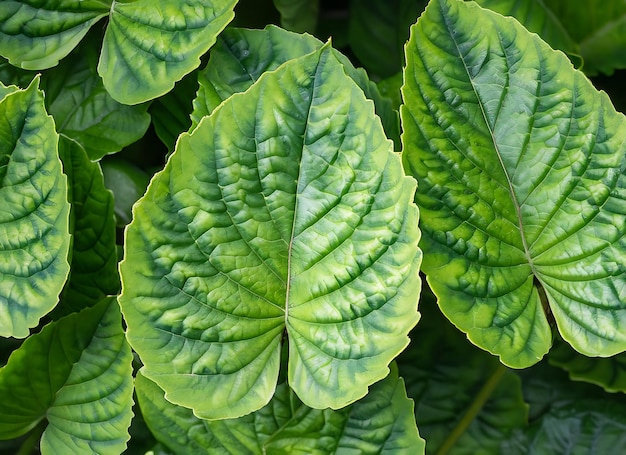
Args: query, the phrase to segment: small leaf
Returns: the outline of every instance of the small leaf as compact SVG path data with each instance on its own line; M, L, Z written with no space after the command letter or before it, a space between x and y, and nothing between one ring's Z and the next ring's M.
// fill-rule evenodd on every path
M42 92L37 89L40 79L36 78L26 90L9 89L0 102L0 336L22 338L28 336L29 329L37 325L40 318L49 312L57 303L68 274L69 266L67 257L70 245L69 224L70 207L67 198L67 181L63 171L57 148L58 138L52 118L46 114Z
M70 277L63 291L59 310L63 313L80 310L86 307L95 305L108 295L118 294L120 285L117 269L117 257L115 243L115 221L113 213L113 194L105 188L102 172L99 165L90 161L81 145L64 136L60 136L59 150L68 179L71 208L72 255Z
M320 410L309 408L302 404L286 384L280 384L270 403L259 411L241 418L216 421L202 420L194 416L191 410L169 403L164 397L164 392L140 372L136 380L136 392L143 415L156 438L177 454L291 454L296 453L319 454L338 453L419 455L424 453L424 441L420 438L415 425L412 401L407 398L402 379L398 378L395 366L387 378L373 386L367 396L347 408L336 411L330 409Z
M423 247L426 253L423 269L445 315L478 346L500 356L503 363L513 367L527 367L542 358L553 343L550 322L553 318L562 337L578 351L589 356L610 356L626 349L626 233L626 161L625 156L626 120L616 112L605 93L596 91L585 76L572 68L571 62L513 20L469 3L452 0L433 0L414 28L408 46L402 111L405 170L420 180L416 200L422 211Z
M51 68L72 51L95 23L109 13L111 0L2 0L0 4L0 55L8 59L11 64L24 69L37 70Z
M119 308L115 299L108 299L93 307L63 318L44 327L41 332L30 336L11 356L6 366L0 369L0 439L14 438L27 432L43 419L47 419L48 423L41 440L41 454L82 453L120 454L129 438L127 430L132 417L132 355L124 336Z
M58 132L64 134L80 143L84 147L92 161L100 160L105 155L117 152L138 140L143 136L150 124L150 116L147 112L148 105L128 106L118 103L108 94L96 69L98 56L88 53L94 49L86 47L77 50L57 67L46 73L42 80L50 113L55 120ZM92 44L91 40L86 44Z
M398 358L400 373L406 378L408 395L416 401L415 412L420 432L427 442L426 453L433 454L467 455L508 453L503 447L503 442L508 440L516 430L526 428L528 408L524 401L521 382L516 374L502 366L496 358L476 348L457 330L444 319L436 306L434 299L424 290L420 304L422 318L419 325L410 336L415 341Z
M110 21L106 31L98 71L102 77L106 88L114 99L125 104L137 104L160 96L171 90L176 82L199 66L201 57L215 42L216 37L234 17L233 10L237 0L190 0L182 3L176 0L138 0L129 2L114 1L111 10Z
M274 70L287 61L304 56L322 47L323 43L310 35L292 33L271 25L262 30L253 30L230 28L225 30L220 36L215 47L211 51L211 57L205 69L200 72L198 77L200 86L197 96L193 103L194 109L191 115L193 130L202 118L208 115L223 101L234 94L247 90L263 73ZM346 57L333 49L335 55L343 65L345 71L359 86L368 98L374 101L376 112L381 119L387 136L399 145L399 124L397 111L392 108L391 101L380 94L376 85L369 80L364 70L355 68Z
M261 408L270 400L277 383L281 345L286 332L289 345L289 383L304 403L314 408L340 408L366 395L368 386L388 375L387 364L408 344L407 333L419 319L416 309L420 286L417 272L421 258L416 207L411 203L415 182L403 176L399 159L366 98L327 46L313 54L291 61L262 77L245 92L228 98L190 134L182 134L164 170L153 179L144 198L134 208L134 219L127 229L125 258L121 265L123 288L120 300L128 326L128 339L145 363L144 374L165 390L169 401L194 409L196 416L212 419L237 417ZM229 394L207 394L205 390L228 390Z
M281 26L288 30L300 33L308 32L313 34L316 29L319 7L319 0L274 0L274 5L281 15Z

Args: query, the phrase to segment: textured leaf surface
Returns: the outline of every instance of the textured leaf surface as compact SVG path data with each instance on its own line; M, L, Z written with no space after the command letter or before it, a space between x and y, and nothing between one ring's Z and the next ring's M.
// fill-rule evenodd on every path
M128 338L145 363L145 375L164 389L170 401L193 409L198 416L206 418L238 417L268 404L277 383L281 345L286 330L289 346L289 383L307 406L340 408L366 395L367 386L387 375L387 365L408 343L407 333L418 320L416 308L420 289L417 210L411 202L415 182L403 175L398 155L394 154L370 103L326 46L324 50L291 62L259 79L247 92L232 96L190 134L182 135L164 171L154 178L145 197L135 206L134 219L127 231L125 259L121 266L123 291L120 299L128 326ZM207 394L205 390L229 390L229 394Z
M528 408L523 399L521 383L516 374L502 366L496 358L474 347L462 335L443 318L433 299L421 298L420 305L422 320L411 336L413 341L409 348L399 356L398 363L402 376L406 378L408 395L415 400L415 413L420 432L427 442L426 453L433 454L467 455L508 453L504 448L503 442L508 440L516 430L526 427ZM425 289L423 296L429 297Z
M281 17L281 26L288 30L301 33L305 32L314 33L316 29L319 7L319 0L273 0L276 8L280 13Z
M25 69L40 70L55 66L61 59L69 54L97 21L107 15L111 4L111 0L5 0L0 3L0 55L6 58L14 65Z
M127 430L132 416L132 355L124 336L119 307L114 299L108 299L91 308L71 315L45 326L40 333L31 336L11 356L8 363L0 371L0 437L6 439L24 434L42 420L46 418L48 423L41 440L41 454L85 453L118 454L122 452L129 437Z
M511 15L521 22L528 29L537 33L555 48L580 55L583 61L582 70L591 75L601 73L612 74L615 69L626 68L626 57L623 50L626 45L626 3L620 0L590 0L583 2L574 2L567 0L526 0L522 1L510 0L477 0L479 4L505 15Z
M70 217L70 230L73 234L70 277L63 291L59 310L64 313L81 310L86 307L95 305L108 295L118 294L120 285L117 269L117 255L115 243L115 220L113 212L114 203L112 193L105 188L102 172L98 163L91 162L81 145L62 135L59 142L59 151L69 183L69 195L72 205Z
M398 379L397 368L392 368L390 375L382 381L374 385L367 396L346 408L336 411L330 409L320 410L306 407L284 383L279 385L274 396L268 405L252 414L240 418L217 421L201 420L194 416L191 410L169 403L164 397L164 392L154 383L139 373L136 382L136 391L143 415L157 439L177 454L286 454L303 453L310 454L352 453L367 454L397 454L418 455L424 452L424 441L420 438L415 425L412 401L407 398L402 379Z
M137 104L160 96L171 90L176 82L199 66L201 57L215 42L216 37L234 17L233 9L237 0L138 0L130 2L114 1L111 9L110 22L106 31L98 70L103 79L105 86L113 98L125 104Z
M422 211L423 246L425 253L424 270L446 316L476 344L500 356L505 364L521 368L537 362L548 350L552 341L549 320L553 317L563 338L582 354L608 356L626 350L626 333L622 328L626 321L626 187L624 149L626 126L623 115L617 114L606 95L596 91L582 73L575 71L563 54L553 51L535 35L531 35L515 21L466 2L433 0L414 29L407 50L407 66L403 96L406 102L402 110L405 168L420 181L416 200Z
M549 360L551 364L558 366L569 372L570 378L599 385L609 392L626 392L626 354L622 353L608 358L592 358L581 355L572 349L565 343L561 342L557 342L551 351L549 356Z
M126 106L116 101L108 94L96 69L98 56L93 50L99 47L99 43L88 38L85 44L89 44L75 51L57 67L46 73L42 81L46 95L46 100L49 111L55 120L57 131L79 142L86 150L90 159L94 161L101 159L105 155L117 152L138 140L144 135L150 123L150 115L146 112L148 105Z
M262 30L253 30L230 28L223 32L211 52L211 57L205 69L198 76L200 86L194 103L194 109L191 115L193 129L204 116L208 115L224 100L236 93L245 91L265 72L274 70L287 61L301 57L321 47L323 43L314 37L306 34L296 34L271 25ZM346 72L359 86L368 98L374 101L376 112L381 119L387 136L399 144L399 128L397 111L392 108L390 100L381 96L375 84L369 81L364 69L355 69L348 59L339 52L334 51L335 55L342 63Z
M36 326L42 316L48 313L58 302L58 296L66 280L69 269L67 257L70 245L69 224L69 204L67 200L67 183L58 154L58 138L52 118L46 114L42 92L37 87L39 80L35 79L26 90L8 89L0 102L0 336L27 337L30 328Z

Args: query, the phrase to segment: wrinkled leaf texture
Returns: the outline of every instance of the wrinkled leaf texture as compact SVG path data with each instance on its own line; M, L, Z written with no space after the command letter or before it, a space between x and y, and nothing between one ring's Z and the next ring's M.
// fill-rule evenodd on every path
M37 325L40 318L49 312L56 304L69 272L68 254L70 246L69 221L70 206L67 200L67 183L58 154L58 138L52 118L45 111L43 94L38 88L39 80L37 76L25 90L0 85L0 95L4 95L0 102L0 336L23 338L29 335L29 329Z
M367 396L342 410L317 410L303 405L285 383L278 384L276 393L268 405L253 413L240 418L215 421L202 420L194 416L191 410L169 403L164 397L164 392L154 383L139 373L136 382L136 392L143 415L156 438L176 454L259 454L263 453L280 454L321 454L339 453L418 455L424 453L424 441L420 438L415 425L412 401L407 398L403 382L394 366L388 377L372 386Z
M553 316L561 336L577 350L588 356L610 356L626 349L626 188L624 147L626 122L614 109L605 93L596 91L584 75L573 69L567 58L524 29L518 22L469 3L452 0L433 0L414 28L408 46L402 111L405 169L419 180L416 200L422 211L423 248L425 252L423 269L445 315L479 346L500 356L505 365L525 368L542 358L552 343L550 320Z
M144 198L134 207L134 219L127 230L125 258L121 265L123 291L120 300L128 326L128 339L145 364L144 374L166 391L167 400L193 409L197 416L210 419L237 417L259 409L268 403L276 388L283 337L287 335L289 350L288 382L305 405L316 408L341 408L366 395L368 386L388 375L388 364L408 343L407 333L418 321L417 304L420 289L417 209L411 202L416 182L403 175L400 161L368 101L327 47L266 73L246 92L231 96L191 133L182 135L164 171L155 176Z

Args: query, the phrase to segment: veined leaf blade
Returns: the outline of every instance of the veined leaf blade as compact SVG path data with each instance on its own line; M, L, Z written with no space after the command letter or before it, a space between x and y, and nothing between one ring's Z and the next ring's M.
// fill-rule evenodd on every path
M515 21L465 2L439 0L432 2L416 26L407 49L407 67L403 95L406 103L402 110L406 169L421 181L416 199L423 211L425 271L444 313L479 346L499 355L505 364L521 368L537 362L548 350L552 341L548 319L553 314L562 337L583 354L608 356L626 349L626 337L620 328L626 316L625 260L626 240L624 235L626 187L624 148L626 121L614 110L605 94L596 91L582 73L575 71L567 58L524 29ZM482 23L480 29L474 27L477 15Z

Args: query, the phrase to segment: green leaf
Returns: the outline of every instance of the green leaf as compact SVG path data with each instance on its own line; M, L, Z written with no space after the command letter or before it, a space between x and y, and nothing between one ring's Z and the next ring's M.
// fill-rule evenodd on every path
M280 13L281 17L281 26L288 30L300 33L307 32L314 33L316 29L319 9L319 0L273 0L276 8Z
M590 384L571 382L563 371L542 363L526 371L521 372L525 397L530 404L531 418L530 426L523 433L518 433L504 453L513 455L540 454L595 454L620 452L626 445L626 421L623 410L626 405L626 397L621 394L609 394Z
M477 345L500 356L505 365L522 368L536 363L549 350L552 340L550 323L553 317L563 338L578 351L589 356L608 356L626 350L626 239L626 185L624 147L626 124L622 115L616 113L606 94L596 91L584 75L573 69L568 59L522 27L515 21L466 2L434 0L414 28L408 46L402 111L405 170L420 181L415 199L422 211L423 248L425 252L424 271L445 315Z
M60 136L59 150L68 179L71 204L70 224L72 235L72 255L70 277L62 293L60 309L63 313L80 310L88 306L93 306L107 296L117 294L120 286L117 268L117 257L115 245L115 220L113 212L113 194L105 188L102 172L99 165L90 161L81 145L64 136Z
M289 384L307 406L340 408L366 395L368 386L388 375L388 364L408 343L407 333L419 319L416 309L420 286L417 272L421 259L416 208L411 202L416 182L403 176L399 156L394 154L372 107L327 46L320 51L292 61L263 76L246 92L230 97L191 133L182 135L164 170L152 180L145 197L134 208L134 219L127 229L125 258L121 265L123 289L120 300L128 326L128 339L145 364L144 374L165 390L169 401L194 409L195 415L211 419L237 417L261 408L270 400L277 383L281 345L286 331L289 345ZM229 394L205 392L209 390L228 390Z
M150 116L147 112L148 105L128 106L119 103L112 98L105 89L101 79L97 72L97 57L88 46L77 50L57 67L46 73L42 81L46 95L46 100L50 114L54 117L58 132L64 134L80 143L86 150L90 159L94 161L101 159L105 155L117 152L138 140L144 135L150 123Z
M592 358L584 356L571 349L566 343L561 342L557 342L551 351L549 356L549 360L551 364L558 366L568 371L571 379L588 382L599 385L609 392L626 392L626 354L622 353L608 358Z
M422 318L419 325L410 336L415 341L398 358L400 373L406 378L408 395L416 401L415 412L419 430L427 442L426 453L466 455L509 453L504 449L503 442L509 439L515 430L524 428L527 421L528 408L524 401L520 379L516 374L502 366L496 358L474 347L461 334L444 319L425 288L420 303Z
M41 318L55 306L68 274L69 268L67 257L70 245L69 224L70 207L67 198L67 181L63 171L57 148L58 138L52 118L46 114L42 92L38 88L39 79L37 77L26 90L2 89L5 95L0 102L0 336L22 338L28 336L30 328L36 326Z
M98 71L102 77L106 88L114 99L125 104L137 104L160 96L171 90L176 82L199 66L201 57L215 42L216 37L234 17L233 9L237 0L190 0L183 3L176 0L138 0L129 2L114 1L111 9L110 22L106 31Z
M564 16L559 16L552 8L558 1L550 0L546 1L528 0L475 0L478 4L484 8L490 9L503 15L515 17L521 23L530 31L536 33L553 48L561 50L569 55L579 55L580 51L579 45L575 42L569 31L569 23L562 20ZM576 5L575 10L583 12L588 8ZM573 4L570 0L567 4Z
M389 0L385 1L373 0L351 0L348 32L350 47L356 56L369 73L385 79L401 71L404 61L403 48L409 36L409 28L416 20L426 5L427 0Z
M478 0L477 3L505 15L511 15L521 22L528 29L537 33L553 47L575 55L579 54L583 61L581 69L590 75L595 75L599 72L611 75L618 68L626 68L626 57L623 50L626 45L626 4L620 0L590 0L582 3L565 0L549 0L545 1L529 0Z
M192 72L177 83L172 91L151 103L150 110L154 128L157 135L166 146L170 153L174 150L176 141L179 135L189 129L191 125L191 121L190 116L193 108L192 101L195 97L198 90L198 76L197 72Z
M132 205L143 196L150 181L150 176L143 170L129 162L118 157L113 157L101 161L102 170L104 175L105 186L113 192L114 196L114 210L117 226L124 226L130 223L132 218Z
M0 3L0 55L8 59L12 65L26 69L37 70L51 68L72 51L95 23L109 13L111 0L5 0Z
M229 28L220 35L216 45L211 51L211 57L205 69L199 73L199 86L198 95L193 103L194 109L191 115L193 130L203 117L208 115L226 99L234 94L247 90L263 73L274 70L287 61L301 57L322 47L323 43L310 35L292 33L271 25L262 30L253 30ZM399 124L397 112L392 108L390 100L381 96L375 84L369 80L364 70L355 68L345 56L334 50L335 56L343 64L345 72L358 84L368 98L374 101L376 112L381 119L387 136L399 144Z
M12 65L4 58L0 57L0 83L7 85L13 85L21 87L27 87L36 75L36 72L22 70Z
M397 368L392 368L390 375L382 381L372 386L368 395L347 408L336 411L330 409L320 410L310 408L302 404L285 383L279 385L274 396L268 405L252 414L240 418L215 421L202 420L193 415L191 410L169 403L164 397L164 392L140 372L136 380L136 393L143 414L151 430L162 443L177 454L286 454L300 453L313 454L343 453L374 454L404 454L417 455L424 452L424 441L420 438L415 425L412 400L407 399L403 381L398 377Z
M11 356L7 365L0 370L0 439L14 438L27 432L43 419L47 419L47 425L41 440L41 454L81 453L118 454L122 452L129 438L127 430L132 417L132 355L124 336L119 308L115 299L108 299L93 307L63 318L44 327L40 333L31 336Z

